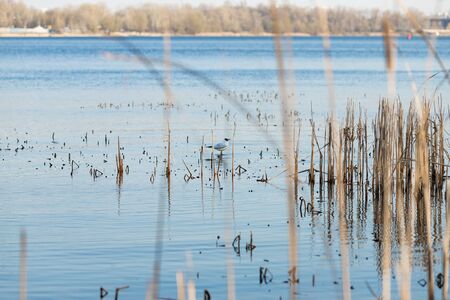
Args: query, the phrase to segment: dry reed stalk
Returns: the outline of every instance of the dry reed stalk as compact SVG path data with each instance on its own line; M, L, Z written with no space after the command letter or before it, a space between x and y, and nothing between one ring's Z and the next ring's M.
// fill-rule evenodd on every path
M398 123L395 118L395 103L386 99L382 99L379 105L378 113L375 119L374 126L374 137L375 141L374 146L373 170L374 174L373 184L374 194L374 205L375 223L382 225L381 244L382 299L390 299L391 295L391 249L392 237L391 232L393 200L392 186L393 182L392 178L393 174L392 169L393 162L397 147L398 141L395 134L399 128L396 127Z
M346 187L351 190L353 189L353 173L354 169L353 165L354 145L354 104L352 100L347 102L346 117L346 122L344 130L344 163L343 161L344 167L344 174L343 180L345 184L346 182Z
M23 229L20 234L20 272L19 295L19 299L22 300L26 300L27 298L27 235L26 233Z
M361 105L359 105L359 114L357 126L358 149L358 162L357 166L358 166L357 178L357 182L358 186L362 186L363 181L364 167L364 148L363 131L362 116Z
M416 141L416 191L415 196L419 201L419 191L421 194L421 198L424 210L424 216L425 222L424 226L426 235L427 253L427 272L428 276L427 280L428 292L428 298L433 300L434 296L433 258L433 250L431 230L431 212L430 189L429 175L428 152L428 138L427 131L429 119L429 106L426 102L419 105L421 106L416 108L421 112L417 114Z
M214 131L212 128L211 133L211 158L210 156L211 162L211 166L210 166L213 177L215 175L215 171L214 156ZM215 179L215 178L216 177L212 178Z
M397 126L397 136L396 159L397 160L396 167L396 191L395 195L396 199L396 223L400 252L400 259L397 268L399 272L398 281L401 299L408 300L411 298L410 289L410 274L411 270L410 263L410 244L407 237L405 220L413 217L407 214L407 218L405 218L404 191L403 182L405 166L405 162L403 152L403 109L400 101L397 101L397 120L396 118Z
M189 280L188 283L188 300L195 300L196 298L196 291L195 284L193 280Z
M123 180L124 167L123 166L123 157L120 150L120 141L118 136L118 152L116 155L116 166L117 172L116 179L116 183L119 187L120 188L122 186Z
M232 141L232 164L231 171L232 177L233 189L234 191L234 185L235 167L235 141L236 127L236 123L234 122L233 132Z
M220 169L222 160L222 156L221 154L218 158L217 163L217 169L214 163L214 178L216 178L220 188ZM215 185L215 180L213 180L213 188Z
M202 142L199 153L200 152L199 156L200 154L199 160L200 158L200 176L202 180L201 180L203 183L203 171L204 165L203 161L204 147L204 135L202 138Z
M395 172L396 170L396 213L398 222L397 224L397 228L400 226L404 226L403 214L404 210L403 201L404 201L403 192L403 187L404 169L405 161L403 158L403 123L404 125L403 116L403 108L401 102L397 100L396 105L397 103L397 120L396 118L397 126L397 130L396 132L397 136L396 159L397 162ZM402 235L399 236L402 237Z
M442 299L447 300L448 298L448 287L449 265L449 254L450 232L450 181L448 178L446 181L446 200L445 204L446 208L446 224L444 237L442 241L443 247L442 245L442 249L443 271L444 281L442 289Z
M170 183L171 167L171 141L170 118L170 109L173 105L173 101L172 92L170 87L171 83L171 41L170 36L167 32L163 38L163 55L164 77L163 82L165 103L164 118L167 122L167 131L168 141L167 156L166 177Z
M428 159L430 174L430 184L434 194L437 192L436 187L437 189L438 175L439 170L438 159L438 145L439 141L438 140L438 130L437 121L435 117L434 118L430 116L429 129L429 142L428 153L429 161Z
M232 199L230 213L232 210L232 215L230 214L229 218L230 221L226 229L225 235L226 241L231 243L232 247L228 248L227 267L227 296L228 300L236 300L235 284L235 280L233 260L232 256L235 249L235 245L236 237L232 242L231 239L232 223L234 219L234 181L235 171L234 167L235 155L235 143L236 127L236 123L234 122L232 141L232 166L231 170L232 176ZM240 235L239 233L238 244L238 253L240 253Z
M341 260L342 282L342 295L343 299L351 299L350 280L349 256L348 243L348 229L347 229L345 213L346 212L345 197L344 176L342 152L342 142L338 141L338 146L337 173L337 198L339 210L339 232L340 244ZM344 139L343 138L343 134L340 135L340 140Z
M438 188L440 195L442 194L444 178L445 166L444 168L445 163L444 154L444 123L445 119L444 118L444 114L442 104L442 102L440 102L438 118L439 122L438 130L439 142L438 159L438 163L440 167L439 170L437 177L438 176Z
M388 86L388 98L393 99L396 90L395 81L395 61L394 46L391 27L387 15L383 19L383 33L384 43L385 57L387 73L388 78L387 82Z
M167 179L170 181L171 169L171 134L170 125L168 122L167 132L168 136L167 149L167 161L166 170L165 174Z
M289 263L290 267L289 271L291 283L290 288L290 299L296 299L296 283L298 282L297 271L297 233L295 223L295 204L296 202L293 183L288 174L293 174L294 166L292 158L294 158L292 140L293 142L292 132L288 127L293 124L290 113L292 110L292 104L288 96L285 69L283 55L280 26L279 21L278 10L273 1L271 4L271 13L273 28L273 37L276 57L280 95L281 105L281 111L283 123L283 132L284 156L287 172L286 181L288 189L287 190L288 203L287 207L288 211L289 229Z
M227 267L227 299L230 300L235 300L236 298L235 285L235 279L233 261L232 255L233 249L233 247L228 248ZM230 232L231 232L231 228L229 228L226 233L226 237L227 241L231 241L231 237ZM231 221L230 224L231 226Z
M320 189L322 188L323 180L323 159L324 159L322 151L318 141L317 135L314 128L312 133L318 150L319 152L319 183ZM325 140L326 142L326 138L325 136Z
M405 194L407 198L406 200L412 200L410 196L413 192L412 185L412 181L413 167L412 163L413 159L412 154L413 156L413 139L414 117L414 107L412 102L409 107L407 118L405 137L405 153L404 157L405 163ZM405 202L408 206L409 201Z
M364 162L365 170L365 199L367 205L368 194L369 178L369 166L368 159L369 155L368 146L368 139L367 120L367 111L365 112L364 131L364 156L365 164Z
M411 269L409 259L410 261L410 250L408 244L402 244L400 247L401 256L397 268L399 270L398 283L400 291L400 299L405 300L411 299L410 287L411 273Z
M167 164L165 172L167 180L167 194L169 205L169 212L170 210L171 178L171 141L170 118L170 109L173 103L172 94L170 86L170 72L171 66L170 51L170 35L168 32L169 24L164 24L166 31L163 42L164 59L163 59L165 75L163 79L161 79L158 72L153 68L152 62L142 55L140 51L129 43L124 43L139 59L144 65L148 67L150 71L156 75L163 88L165 97L165 107L163 116L167 124L168 147L167 156ZM163 245L164 217L163 218L164 206L164 202L160 194L158 208L156 230L155 255L153 265L153 277L149 285L146 296L147 300L159 298L159 287Z
M171 39L169 34L165 34L163 38L163 46L164 52L163 56L164 74L164 88L165 102L166 108L168 108L170 108L173 104L173 98L171 88L170 89L171 83ZM166 109L165 111L168 115L170 111L171 110L167 109ZM166 119L169 119L169 116L166 116Z
M382 298L386 300L390 299L391 295L391 243L392 195L392 187L391 189L392 180L391 176L392 156L394 141L393 135L394 131L394 125L392 121L394 116L393 111L393 106L389 103L386 100L383 105L380 128L381 133L380 140L380 149L382 153L381 162L383 172L382 189L382 218L383 222L382 245Z
M329 102L331 113L331 119L334 123L335 120L336 104L334 86L333 69L330 52L331 46L329 29L328 22L327 10L319 5L318 5L318 16L321 28L321 33L323 45L324 53L324 67L327 83Z
M294 175L293 177L294 183L295 199L299 198L298 197L298 185L299 179L298 181L299 167L299 147L300 137L301 127L301 123L299 123L299 127L296 135L295 132L295 125L294 127L294 131L293 135L294 139L296 136L296 140L294 142L295 147L294 152Z
M184 277L182 272L177 272L176 274L177 292L177 299L180 300L184 300L185 298L185 290L184 281Z
M146 294L146 300L150 300L159 299L159 285L163 248L164 221L164 215L163 217L164 209L164 203L162 194L163 192L163 185L161 185L161 188L158 201L158 210L156 224L156 233L154 246L153 273L153 277L149 284ZM169 206L170 204L170 185L168 182L168 191Z
M372 180L372 198L375 199L379 199L379 187L380 189L379 180L379 168L378 164L380 155L378 147L379 143L379 129L377 125L378 122L379 124L380 106L381 106L379 103L378 113L372 125L373 126L374 134L374 138L373 136L374 141L373 148L372 153L373 151L372 169L373 173Z
M120 140L118 136L118 142L116 158L116 164L117 176L119 177L123 176L124 169L123 164L123 160L120 149Z
M315 138L314 140L315 124L314 122L311 118L310 122L311 126L311 154L310 159L309 178L309 183L310 185L314 185L315 181L314 161L314 146Z
M296 127L295 123L294 123L292 136L294 140L293 141L293 152L294 158L293 156L294 162L294 173L292 174L295 188L294 190L298 189L297 188L298 172L298 157L297 148L298 142L296 139ZM295 196L296 200L297 198L297 193Z
M412 248L414 240L415 232L415 225L414 227L417 212L416 210L417 204L416 206L417 200L415 196L415 174L412 174L411 186L409 198L409 205L407 209L408 217L408 222L406 222L407 227L406 228L406 236L407 240L406 240L410 248Z
M327 122L327 131L328 135L327 148L327 165L328 169L327 172L327 179L328 185L333 185L335 182L335 148L335 144L333 136L333 133L332 133L334 129L333 124L334 121L329 118Z

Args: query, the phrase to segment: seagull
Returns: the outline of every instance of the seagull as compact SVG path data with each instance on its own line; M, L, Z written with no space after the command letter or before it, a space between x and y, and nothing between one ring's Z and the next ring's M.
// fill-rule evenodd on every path
M230 139L228 138L224 138L224 141L216 144L214 145L214 149L220 152L220 155L222 155L223 151L227 149L229 147L229 143ZM205 146L208 148L212 148L212 146Z

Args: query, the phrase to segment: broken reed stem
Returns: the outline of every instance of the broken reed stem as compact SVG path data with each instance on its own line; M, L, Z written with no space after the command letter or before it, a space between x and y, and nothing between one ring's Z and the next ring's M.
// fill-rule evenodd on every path
M195 300L196 298L196 290L194 281L190 279L188 282L188 300Z
M168 134L168 138L167 151L167 161L166 170L165 175L166 173L166 178L170 179L171 171L171 132L169 122L168 124L167 130Z
M203 182L204 164L203 160L204 148L204 135L202 138L202 142L200 150L200 172L201 184L203 187Z
M235 155L235 143L236 125L235 121L233 126L232 145L232 166L231 170L232 178L232 202L230 203L231 207L228 211L230 221L226 227L225 237L227 242L230 242L232 246L228 249L227 258L227 296L228 300L236 300L235 281L235 274L233 260L233 250L235 250L235 242L236 238L231 242L231 238L232 238L231 234L233 226L232 227L234 216L233 196L234 190L234 179L235 171L234 167ZM240 248L240 235L239 237L238 245ZM224 175L225 173L225 167L224 169ZM230 213L233 212L233 214Z
M164 74L164 78L163 82L164 88L165 104L166 108L165 112L166 116L166 120L169 120L169 114L170 110L169 109L173 104L173 99L172 92L170 87L171 85L171 39L170 34L166 33L163 38L163 44L164 52L163 56Z
M167 29L163 39L163 56L164 76L163 80L164 98L164 102L165 106L163 112L164 110L164 119L167 123L167 134L168 138L167 155L167 163L165 175L166 175L168 192L170 195L171 169L171 140L170 117L170 112L173 105L173 95L171 89L171 39L170 34ZM165 24L166 28L169 28L167 23Z
M184 280L184 276L182 272L177 272L176 274L177 292L177 299L180 300L185 300L185 291Z
M220 155L217 160L217 169L214 163L214 178L218 180L217 181L220 187L220 175L219 177L220 169L221 165L222 155ZM215 183L215 179L213 183L214 185Z
M446 194L445 201L445 230L444 237L442 240L442 273L444 276L444 283L442 287L442 300L448 300L448 282L449 270L448 266L449 262L449 254L450 232L450 181L447 177L446 181L445 196ZM447 170L447 176L448 174L448 168Z
M233 134L232 139L232 166L231 170L232 178L232 182L234 185L235 167L234 169L235 163L235 141L236 127L236 123L234 122ZM233 188L234 190L234 186L233 184Z
M211 170L213 177L213 181L215 181L215 172L214 155L214 132L212 128L211 133Z
M324 66L325 74L327 82L328 93L331 116L332 121L335 121L336 104L334 86L334 82L333 69L330 52L331 46L327 13L327 9L319 6L318 10L318 18L320 23L322 40L324 55L323 59L324 61Z
M164 67L165 75L162 81L165 99L165 107L163 115L164 120L167 121L167 133L168 139L167 164L165 172L167 180L167 197L170 207L171 176L171 142L170 119L170 109L172 106L172 95L170 87L170 69L171 65L170 52L170 35L168 31L169 25L166 21L164 25L166 33L163 40L164 52ZM159 289L161 265L163 249L163 234L164 230L163 203L162 195L160 193L159 201L156 228L155 255L153 263L153 277L147 290L146 299L159 299ZM154 71L152 65L146 58L141 55L138 55L144 63L145 61L147 66L152 67L152 71ZM139 54L141 52L132 46L132 49Z
M448 300L448 287L449 265L449 254L450 232L450 181L448 178L446 181L446 199L445 204L446 210L446 224L444 236L442 243L443 243L442 251L443 269L444 283L442 289L442 300ZM448 170L447 173L448 175Z
M311 126L311 156L310 160L309 179L309 183L310 185L314 185L315 181L314 164L314 152L315 130L315 124L313 120L311 118L310 122Z
M120 145L120 139L118 136L118 143L116 159L116 164L117 174L119 177L123 176L124 169L123 166L123 159L121 154Z
M298 183L299 163L299 149L300 137L301 127L301 123L299 123L299 127L298 130L297 135L295 135L295 125L294 128L294 138L297 136L295 143L294 156L294 181L295 197L297 200L298 192Z
M329 118L328 119L328 127L327 134L328 132L327 153L327 167L328 165L327 179L328 185L333 185L335 182L335 153L336 145L333 130L334 132L335 128L333 124L333 117Z
M391 100L394 97L396 88L395 85L395 60L394 49L393 38L391 33L391 29L388 17L386 15L383 19L383 33L384 43L385 57L387 73L388 78L387 82L388 86L388 96Z
M290 298L293 300L297 298L296 292L297 272L297 230L295 224L295 220L296 202L293 181L289 178L289 174L293 174L294 166L292 159L294 157L293 150L291 131L289 127L293 124L290 113L292 110L291 102L288 96L282 45L280 23L279 21L278 10L274 2L272 0L271 7L271 13L273 28L273 38L277 65L279 86L281 105L281 111L283 123L282 129L283 131L284 157L287 170L286 182L288 187L287 194L287 201L288 217L289 223L288 227L289 235L289 263L290 267L289 272L291 281L290 290Z
M26 300L27 298L27 235L26 233L23 229L20 234L20 279L19 296L19 300Z
M117 172L116 179L116 183L120 188L122 184L123 182L123 174L124 170L123 163L123 158L120 149L120 141L118 136L118 152L116 155L116 166Z
M318 139L314 129L313 132L313 134L316 145L319 152L319 181L320 189L322 189L323 179L323 154L320 146L318 140ZM326 140L326 133L325 135L325 142ZM298 139L300 137L299 135Z
M236 300L235 283L235 279L233 262L233 258L232 254L233 250L233 246L228 249L227 260L227 299L230 300ZM227 241L231 241L231 226L226 231L227 238L226 236ZM231 221L230 224L231 225Z

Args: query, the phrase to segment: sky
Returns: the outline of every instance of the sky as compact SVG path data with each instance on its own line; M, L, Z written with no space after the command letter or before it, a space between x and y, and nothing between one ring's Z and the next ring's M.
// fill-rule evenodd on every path
M46 9L68 5L70 4L75 5L82 3L106 3L111 9L115 10L132 5L136 5L144 3L175 4L189 4L193 5L206 4L217 5L222 4L225 0L107 0L109 1L88 0L21 0L23 2L37 8ZM290 1L277 1L280 2L287 2L292 4L296 4L300 6L315 6L318 2L322 5L328 7L342 6L362 9L369 8L392 9L396 9L396 5L392 4L397 1L389 0L322 0L318 1L310 0L292 0ZM401 0L406 6L418 9L428 14L434 13L438 11L443 12L450 12L450 0ZM228 0L229 3L237 4L244 2L249 5L254 5L268 3L268 0Z

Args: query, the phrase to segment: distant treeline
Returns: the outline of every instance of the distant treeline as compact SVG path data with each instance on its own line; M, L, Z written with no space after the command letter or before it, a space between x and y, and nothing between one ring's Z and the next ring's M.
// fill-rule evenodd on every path
M262 34L272 32L272 24L270 7L262 5L255 7L241 5L203 6L193 7L188 5L180 6L169 6L149 4L130 7L116 11L111 11L105 4L84 4L77 6L70 6L42 11L13 0L0 0L0 27L12 27L31 28L39 25L48 28L57 33L69 32L76 33L98 33L125 32L154 33L189 34L212 33L239 33ZM382 31L382 20L384 16L388 17L394 30L401 32L407 32L411 27L406 16L396 12L391 12L376 10L359 10L347 8L335 8L327 10L329 29L331 34L366 34ZM319 21L317 8L309 8L290 5L279 6L280 26L282 32L311 34L313 35L321 33L321 25ZM415 11L416 18L423 26L426 22L426 18L422 13Z

